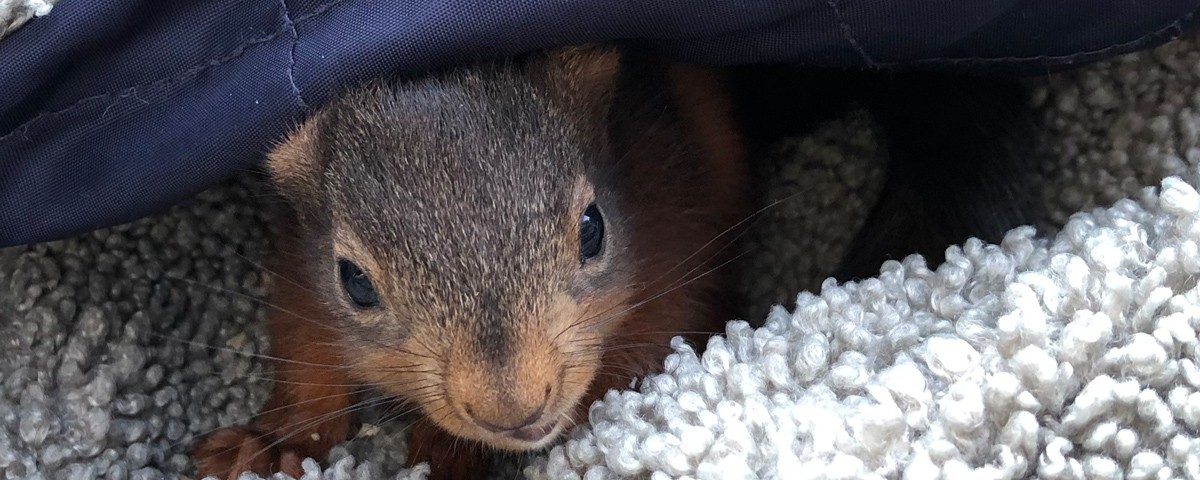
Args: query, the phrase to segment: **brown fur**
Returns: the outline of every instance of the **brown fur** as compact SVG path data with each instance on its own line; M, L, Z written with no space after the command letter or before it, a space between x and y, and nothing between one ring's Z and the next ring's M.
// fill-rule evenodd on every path
M742 148L719 77L702 68L667 64L645 57L623 58L616 48L582 47L534 57L523 63L472 67L413 83L372 86L352 92L324 109L270 156L270 167L293 212L278 259L271 301L285 309L271 316L273 356L327 366L276 364L278 382L264 413L249 427L224 430L204 440L194 453L200 472L234 478L244 468L264 473L277 466L294 472L302 456L320 457L352 431L352 415L340 412L353 404L351 384L358 381L420 408L421 416L410 433L410 462L431 461L434 479L477 476L489 451L539 449L571 423L585 422L587 407L611 388L626 388L633 377L658 370L671 338L680 333L695 343L719 329L728 312L720 264L729 257L727 230L743 218L746 175ZM354 261L373 281L382 305L366 312L351 308L336 277L336 258ZM578 250L579 214L594 199L605 217L606 237L602 254L581 265ZM525 425L553 427L552 435L529 443L503 431ZM312 427L295 427L321 417Z

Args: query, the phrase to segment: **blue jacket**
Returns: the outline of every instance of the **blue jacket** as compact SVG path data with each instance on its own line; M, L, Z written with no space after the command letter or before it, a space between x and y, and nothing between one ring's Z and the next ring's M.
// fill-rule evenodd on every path
M788 61L821 66L980 69L1018 74L1043 73L1157 45L1196 23L1198 0L304 0L69 0L0 41L0 246L60 238L127 221L154 212L254 164L291 123L345 84L395 71L433 68L472 59L497 57L543 47L620 38L644 39L666 53L701 63L726 64L761 61Z

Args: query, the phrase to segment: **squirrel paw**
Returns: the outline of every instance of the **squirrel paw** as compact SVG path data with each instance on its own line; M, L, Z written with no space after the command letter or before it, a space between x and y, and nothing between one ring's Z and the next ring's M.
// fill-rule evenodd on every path
M301 461L303 457L296 450L284 445L271 445L275 442L271 437L245 428L231 427L216 431L199 442L191 453L197 468L197 478L202 479L211 476L228 480L235 480L244 472L252 472L265 477L276 472L282 472L294 478L299 478L302 474Z

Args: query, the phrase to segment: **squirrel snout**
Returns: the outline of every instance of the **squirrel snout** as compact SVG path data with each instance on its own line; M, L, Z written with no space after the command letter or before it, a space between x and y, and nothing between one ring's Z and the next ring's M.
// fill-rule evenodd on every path
M521 368L520 363L499 368L489 368L482 365L477 368L458 368L447 377L446 388L449 401L465 422L478 428L476 436L487 438L501 437L508 440L500 440L514 449L519 445L536 444L556 430L561 413L560 397L563 381L559 368Z
M476 413L476 409L469 402L463 405L466 414L476 424L494 433L515 433L520 430L538 423L542 418L549 400L549 396L552 392L552 386L546 385L544 398L540 403L532 407L528 404L524 405L519 402L504 402L497 408L493 408L482 410L500 416L500 418L489 418L484 414Z

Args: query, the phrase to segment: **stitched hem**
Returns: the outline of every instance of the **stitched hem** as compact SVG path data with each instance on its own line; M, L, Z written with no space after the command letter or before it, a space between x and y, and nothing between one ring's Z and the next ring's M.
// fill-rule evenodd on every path
M850 25L846 22L838 5L838 0L827 0L827 5L831 8L843 37L853 49L866 63L869 68L876 68L877 64L860 43L856 39Z
M309 13L290 21L275 31L266 35L248 40L235 47L226 54L196 65L177 75L135 85L79 99L68 106L58 110L40 113L0 137L0 144L19 134L27 138L28 129L37 122L63 115L94 101L115 97L119 99L137 95L139 91L145 88L155 90L173 85L191 79L212 68L229 62L243 55L248 48L270 41L289 30L295 34L295 25L323 15L331 9L348 0L334 0L321 5ZM292 86L300 102L304 103L293 80ZM294 58L294 49L298 39L294 39L291 46ZM292 70L289 64L288 76L291 81ZM285 6L285 20L289 17Z
M224 55L194 66L177 75L127 87L80 99L60 110L39 113L0 137L0 144L19 134L26 137L29 128L39 121L68 113L90 102L113 97L124 98L137 95L139 90L146 88L158 89L191 79L209 69L231 61L241 56L250 47L270 41L289 30L294 35L290 47L289 65L287 73L289 81L298 102L307 109L307 105L301 96L293 75L294 55L298 37L296 25L322 15L347 0L335 0L322 4L308 14L292 19L285 4L280 0L283 5L285 25L270 34L246 41ZM1190 12L1164 27L1134 40L1094 50L1054 56L1046 55L1023 57L946 57L919 59L905 62L876 62L858 45L841 16L835 0L829 0L829 5L833 8L846 39L855 50L869 65L886 68L942 63L949 64L993 63L1006 64L1039 61L1046 63L1070 64L1086 57L1101 57L1120 50L1135 49L1148 40L1168 34L1173 38L1182 34L1182 25L1193 18L1200 10Z
M300 107L308 111L309 107L305 101L296 82L294 74L295 56L296 50L298 43L298 32L292 19L290 11L286 4L286 0L279 0L285 22L285 26L289 29L292 36L292 41L289 50L289 61L286 73L293 93Z
M1097 49L1061 55L1042 55L1021 57L1017 56L997 57L948 57L926 58L903 62L889 62L882 65L887 67L936 63L958 64L985 63L1010 64L1038 61L1060 64L1069 64L1083 57L1102 57L1112 54L1128 53L1137 49L1148 41L1155 39L1163 39L1170 40L1178 38L1182 35L1184 24L1200 13L1200 8L1185 14L1164 27L1130 41L1116 44Z

